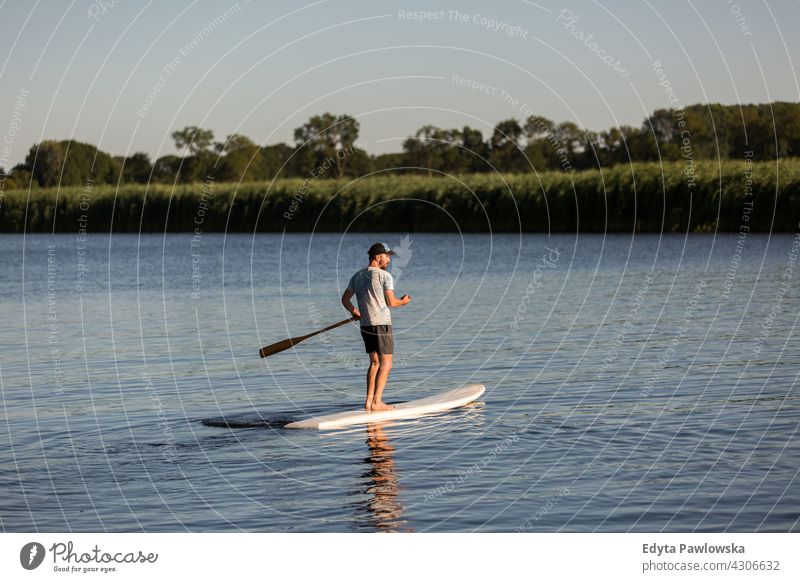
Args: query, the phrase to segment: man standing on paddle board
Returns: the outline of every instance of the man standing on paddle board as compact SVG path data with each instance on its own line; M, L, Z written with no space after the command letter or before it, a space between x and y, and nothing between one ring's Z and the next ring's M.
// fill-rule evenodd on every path
M393 276L386 270L391 260L390 256L396 254L384 243L375 243L368 249L369 265L356 273L350 280L341 300L344 307L355 318L360 319L361 333L370 361L367 376L367 394L364 408L369 411L391 410L393 406L382 403L382 395L392 364L394 345L390 309L408 304L411 299L409 295L404 295L397 300L394 293ZM354 294L357 298L358 310L352 305L351 300Z

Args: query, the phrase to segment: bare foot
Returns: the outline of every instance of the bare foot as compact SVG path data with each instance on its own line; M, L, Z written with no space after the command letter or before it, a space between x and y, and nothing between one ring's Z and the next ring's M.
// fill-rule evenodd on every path
M389 405L382 402L376 402L378 403L373 402L372 404L371 411L378 411L391 410L395 407L393 405Z
M366 402L364 406L364 407L366 411L370 411L372 410L372 406L370 402Z

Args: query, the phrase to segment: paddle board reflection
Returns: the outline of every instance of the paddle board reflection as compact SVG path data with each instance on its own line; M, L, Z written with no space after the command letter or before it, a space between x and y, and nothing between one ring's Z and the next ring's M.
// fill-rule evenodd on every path
M364 461L371 466L364 474L366 485L365 491L369 496L363 507L367 512L369 521L379 531L412 531L402 518L404 509L399 499L399 484L393 455L395 451L383 429L391 423L369 423L367 427L367 443L370 454Z

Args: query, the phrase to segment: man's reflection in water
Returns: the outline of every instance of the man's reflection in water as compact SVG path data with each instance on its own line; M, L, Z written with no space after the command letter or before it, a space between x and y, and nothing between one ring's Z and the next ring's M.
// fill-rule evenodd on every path
M393 457L394 448L389 442L383 430L387 423L369 423L367 427L367 441L370 451L370 455L366 460L371 466L365 475L367 482L366 492L372 497L365 503L370 516L370 520L378 531L413 531L409 528L404 527L406 522L402 519L403 508L399 501L399 488L395 465Z

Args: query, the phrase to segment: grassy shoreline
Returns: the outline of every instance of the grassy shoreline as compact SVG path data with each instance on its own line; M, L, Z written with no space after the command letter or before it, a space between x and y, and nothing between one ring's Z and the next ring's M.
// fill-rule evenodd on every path
M163 184L80 187L0 191L0 233L39 232L133 232L281 232L329 231L478 232L604 232L702 232L719 231L796 232L800 215L800 159L750 163L738 161L679 163L637 163L598 170L505 175L475 174L432 177L407 174L387 173L351 180L280 179L274 181L242 184L207 182L172 186Z

